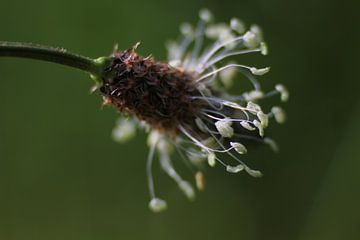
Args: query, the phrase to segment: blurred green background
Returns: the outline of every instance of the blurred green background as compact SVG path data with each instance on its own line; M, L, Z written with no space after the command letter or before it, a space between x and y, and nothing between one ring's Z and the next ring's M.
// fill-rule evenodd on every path
M218 21L227 21L235 15L248 23L257 23L263 28L271 53L265 58L255 57L258 66L270 65L273 71L261 79L269 90L277 82L284 83L291 91L290 101L284 106L288 114L288 122L283 126L273 125L273 136L281 146L280 154L274 154L265 148L249 155L252 166L262 170L265 175L260 179L253 179L245 174L229 175L220 168L207 170L207 188L195 201L189 203L170 179L155 166L155 178L158 194L169 202L169 210L161 214L154 214L149 211L145 169L147 150L143 133L130 143L119 145L111 140L111 131L118 114L111 108L101 109L101 99L98 93L88 95L92 83L86 74L76 70L44 62L5 58L0 59L0 240L85 239L205 239L283 240L360 239L360 150L359 43L359 5L354 1L290 1L286 0L156 1L139 0L99 1L19 1L1 0L0 29L0 40L32 42L64 47L72 51L93 57L109 54L115 42L122 48L128 48L138 41L142 42L139 50L144 56L151 53L159 60L166 58L164 41L178 37L178 25L185 21L196 22L199 8L206 7L212 10Z

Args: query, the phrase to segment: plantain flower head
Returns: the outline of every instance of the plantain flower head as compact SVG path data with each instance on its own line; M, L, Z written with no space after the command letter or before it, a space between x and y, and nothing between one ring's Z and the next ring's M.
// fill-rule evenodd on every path
M278 95L281 101L287 101L289 96L287 89L281 84L274 85L274 90L264 91L256 77L265 75L271 69L266 66L257 67L235 62L240 55L249 54L268 55L268 49L259 26L251 25L248 29L241 20L234 18L227 23L215 23L213 15L205 9L200 11L200 18L196 26L186 23L182 24L180 28L181 36L179 41L167 43L168 62L157 62L151 57L142 57L135 52L138 45L124 51L115 51L112 56L112 62L103 81L100 89L104 99L104 104L112 105L122 113L122 117L117 121L113 134L115 140L122 142L132 137L139 127L148 132L148 144L150 149L147 161L147 171L150 196L149 208L155 212L163 211L168 207L167 202L157 196L152 171L152 164L155 159L159 161L161 167L189 200L194 200L196 192L190 181L184 179L174 168L172 156L176 153L189 167L194 173L194 185L201 191L205 186L203 168L207 163L210 167L221 166L228 172L234 174L245 172L254 177L262 177L262 172L253 169L246 163L247 145L253 143L267 145L276 152L278 148L275 141L265 136L272 119L279 123L283 123L286 117L284 111L278 106L274 106L269 110L262 108L261 103L270 97ZM229 94L227 91L238 78L247 80L251 88L236 95Z

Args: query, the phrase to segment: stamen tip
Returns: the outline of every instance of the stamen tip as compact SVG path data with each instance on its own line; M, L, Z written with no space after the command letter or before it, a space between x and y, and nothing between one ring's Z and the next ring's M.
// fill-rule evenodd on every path
M286 120L286 115L284 111L281 107L275 106L271 108L271 112L272 112L277 123L278 122L280 124L284 123Z
M232 30L236 31L237 33L241 34L245 32L245 25L242 21L237 18L232 18L230 22L230 26Z
M207 158L209 166L212 167L214 167L216 164L216 157L215 153L211 152L208 153L208 158Z
M198 171L195 175L196 185L198 190L199 189L201 191L203 191L205 188L205 179L204 174L200 171Z
M247 151L246 147L242 144L238 142L230 142L230 144L235 150L237 152L240 154L246 154L247 152Z
M125 142L131 139L135 136L136 132L136 128L135 123L130 120L121 118L117 121L117 123L115 127L112 132L112 136L115 141L121 143Z
M189 36L193 35L194 31L192 26L191 25L191 24L186 22L186 23L181 24L180 28L180 32L185 36Z
M179 183L179 187L181 190L186 196L189 200L194 200L195 198L195 192L193 188L190 183L189 183L186 181L182 181Z
M258 69L254 67L251 67L250 70L252 74L257 75L263 75L269 72L270 71L270 67L266 67L264 68Z
M260 51L262 55L268 55L268 48L265 42L261 42L260 45Z
M167 209L167 202L161 199L157 198L152 198L150 202L149 203L149 209L154 212L156 213L164 211Z
M277 144L273 139L269 138L264 138L265 145L266 143L274 152L278 152L279 150L279 148Z
M251 169L249 167L245 167L245 170L250 176L258 178L263 176L263 175L260 171Z
M201 9L199 12L199 15L200 19L204 21L205 22L210 22L213 18L213 16L209 9L204 8L205 9Z
M230 173L237 173L242 171L243 169L244 171L244 166L241 164L240 164L236 166L229 166L231 165L226 166L226 171Z
M285 102L288 101L289 95L289 93L287 89L284 85L280 84L277 84L275 87L275 88L280 94L281 101Z
M234 133L234 129L231 126L232 122L229 119L225 118L221 120L220 120L215 123L215 126L219 133L222 137L230 138L232 137Z

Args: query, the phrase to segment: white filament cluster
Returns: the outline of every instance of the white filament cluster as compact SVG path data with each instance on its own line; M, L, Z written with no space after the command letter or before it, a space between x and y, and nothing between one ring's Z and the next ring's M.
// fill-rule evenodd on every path
M262 109L260 102L269 97L276 95L280 96L281 101L288 101L289 93L283 85L277 84L271 92L263 92L260 84L255 77L265 75L270 71L270 67L256 67L236 63L232 58L243 54L258 53L262 55L268 55L268 47L264 41L262 29L256 25L251 25L248 29L242 21L236 18L232 18L229 23L214 23L214 17L209 10L204 9L199 12L200 19L196 27L186 22L179 27L183 38L178 42L171 42L167 43L169 65L176 67L193 74L201 96L189 96L192 101L207 101L207 106L197 113L192 124L182 124L178 126L178 130L181 134L175 139L154 130L149 134L148 141L150 149L147 168L151 200L148 207L153 211L158 212L167 209L167 203L155 195L151 168L154 155L157 154L162 168L177 185L187 198L191 200L195 198L195 191L189 182L184 180L177 172L174 167L170 156L175 149L179 152L179 156L187 163L196 168L204 162L213 167L218 163L223 166L227 172L234 173L245 172L254 177L261 177L262 173L249 167L240 157L249 152L242 140L259 142L268 145L273 151L278 151L278 147L274 140L264 136L266 129L269 125L269 119L274 118L279 123L283 123L286 117L284 111L278 106L271 107L271 111L267 112ZM233 96L221 90L222 94L213 95L212 90L220 86L225 87L232 87L234 78L239 71L250 83L251 89L244 91L238 96ZM135 131L132 125L127 122L120 121L114 131L114 138L119 141L129 138ZM198 189L202 191L205 186L203 172L195 170L194 180ZM220 157L225 154L229 155L235 163L230 165ZM204 42L211 42L210 46L204 46Z

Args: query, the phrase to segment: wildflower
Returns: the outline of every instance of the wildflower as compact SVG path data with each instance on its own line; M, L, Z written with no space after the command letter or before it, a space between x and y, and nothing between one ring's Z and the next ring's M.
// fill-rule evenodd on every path
M265 136L265 131L269 124L269 120L274 117L281 124L286 118L280 107L275 107L268 113L261 108L260 101L279 93L282 101L286 101L289 95L284 85L277 85L273 91L265 93L254 76L265 75L271 68L258 68L232 62L224 65L225 60L239 55L253 53L267 54L268 50L260 28L253 24L247 32L244 23L234 17L229 23L213 23L214 17L208 10L201 10L199 23L195 27L188 23L181 25L180 31L182 35L180 42L171 42L167 45L169 58L167 63L156 62L152 57L142 57L135 52L138 45L124 51L115 51L111 57L111 64L105 72L100 90L104 98L104 103L112 105L121 112L135 119L134 121L118 121L113 134L115 140L122 141L135 133L134 124L144 128L149 132L148 143L150 147L147 168L150 196L149 208L156 213L167 208L167 203L155 195L154 180L152 174L152 163L155 157L159 159L161 167L177 185L187 198L191 200L195 198L195 191L190 182L183 179L174 167L170 157L176 149L180 156L193 167L198 168L206 162L213 167L218 163L224 167L227 172L234 173L245 172L254 177L262 177L262 172L250 168L239 156L249 152L245 145L250 142L261 143L276 151L278 147L273 140ZM220 83L229 88L238 71L248 79L253 89L245 90L237 96L233 96L218 87ZM196 169L194 177L198 190L204 190L204 174ZM229 155L234 163L228 163L222 156ZM210 46L203 46L205 42L211 42Z

